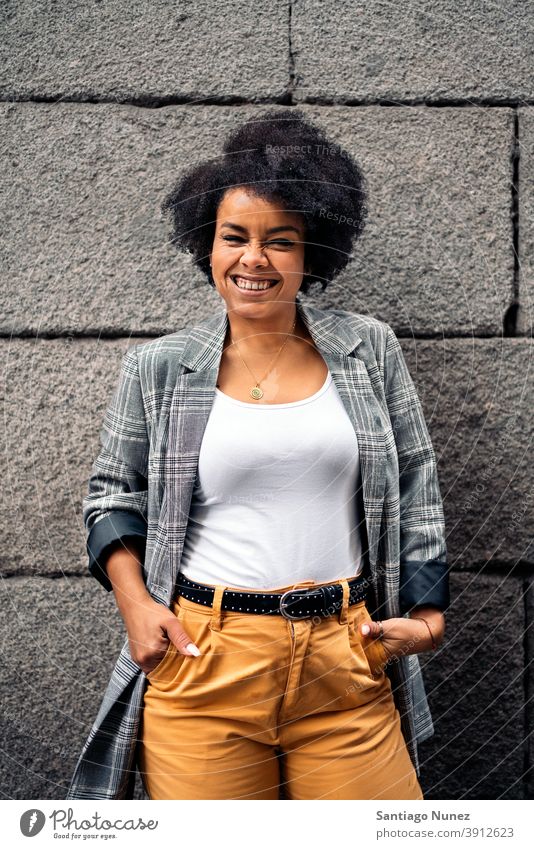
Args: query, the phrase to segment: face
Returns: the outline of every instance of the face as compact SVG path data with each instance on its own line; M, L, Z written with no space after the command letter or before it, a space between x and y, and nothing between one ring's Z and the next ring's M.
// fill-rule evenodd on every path
M246 317L273 317L287 311L294 302L305 272L304 257L304 243L305 233L304 220L300 214L282 210L280 205L257 197L237 187L226 192L218 207L214 239L210 256L212 274L217 290L226 303L228 312ZM263 285L268 282L269 287L261 290L243 288L259 282Z

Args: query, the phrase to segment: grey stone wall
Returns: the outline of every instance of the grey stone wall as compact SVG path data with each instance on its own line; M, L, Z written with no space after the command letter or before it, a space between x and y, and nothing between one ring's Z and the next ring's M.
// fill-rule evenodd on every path
M446 513L453 596L444 644L434 655L420 655L437 733L421 747L423 788L428 798L532 798L533 521L532 424L532 295L534 280L534 21L531 4L449 0L421 2L270 0L267 4L108 0L102 3L25 1L6 4L2 23L0 221L2 248L0 339L3 367L4 479L1 529L3 758L0 791L4 798L62 798L125 634L113 600L88 574L80 503L98 446L99 427L125 350L135 342L178 329L207 316L220 301L185 259L172 251L158 205L185 166L217 152L227 130L271 104L283 112L297 105L360 159L370 186L370 220L350 266L324 294L310 293L315 303L370 313L390 323L399 336L422 401L437 454Z

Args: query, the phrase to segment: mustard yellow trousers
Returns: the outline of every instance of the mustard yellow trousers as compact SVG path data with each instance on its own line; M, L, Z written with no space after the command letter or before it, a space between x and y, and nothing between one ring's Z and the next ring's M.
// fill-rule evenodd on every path
M333 615L290 621L282 616L221 611L222 586L216 586L213 608L177 596L171 609L202 653L199 657L181 655L170 643L167 653L147 678L136 762L149 798L163 800L278 799L280 784L287 799L420 799L424 798L406 747L388 676L384 670L387 655L381 641L360 635L357 626L370 618L364 601L348 606L348 579L339 579L344 593L343 605ZM269 592L319 584L309 581L273 588Z

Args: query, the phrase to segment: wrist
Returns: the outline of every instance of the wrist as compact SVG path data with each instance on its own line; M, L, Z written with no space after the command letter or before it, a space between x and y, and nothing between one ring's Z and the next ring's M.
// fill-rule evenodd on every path
M121 599L117 598L117 605L125 625L128 631L135 630L147 620L147 615L157 604L161 609L161 605L153 599L147 591L144 595L136 596L124 596Z
M122 547L113 552L109 557L107 563L107 573L112 586L118 608L125 623L141 614L146 605L152 601L152 597L148 591L144 580L141 562L135 551Z
M410 612L410 618L418 623L418 642L420 639L422 647L421 651L428 651L437 649L443 640L445 624L444 614L435 608L426 608L421 606Z
M432 606L420 605L411 609L409 613L410 618L423 617L430 623L432 627L438 629L445 625L445 615L439 608Z

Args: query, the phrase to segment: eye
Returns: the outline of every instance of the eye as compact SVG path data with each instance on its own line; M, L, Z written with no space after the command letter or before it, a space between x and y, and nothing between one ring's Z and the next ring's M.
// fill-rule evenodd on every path
M280 245L283 247L292 247L295 243L291 241L286 239L278 239L276 240L272 240L267 243L266 242L266 246L276 245ZM244 238L236 235L226 235L221 238L225 241L236 242L243 242L246 240Z

